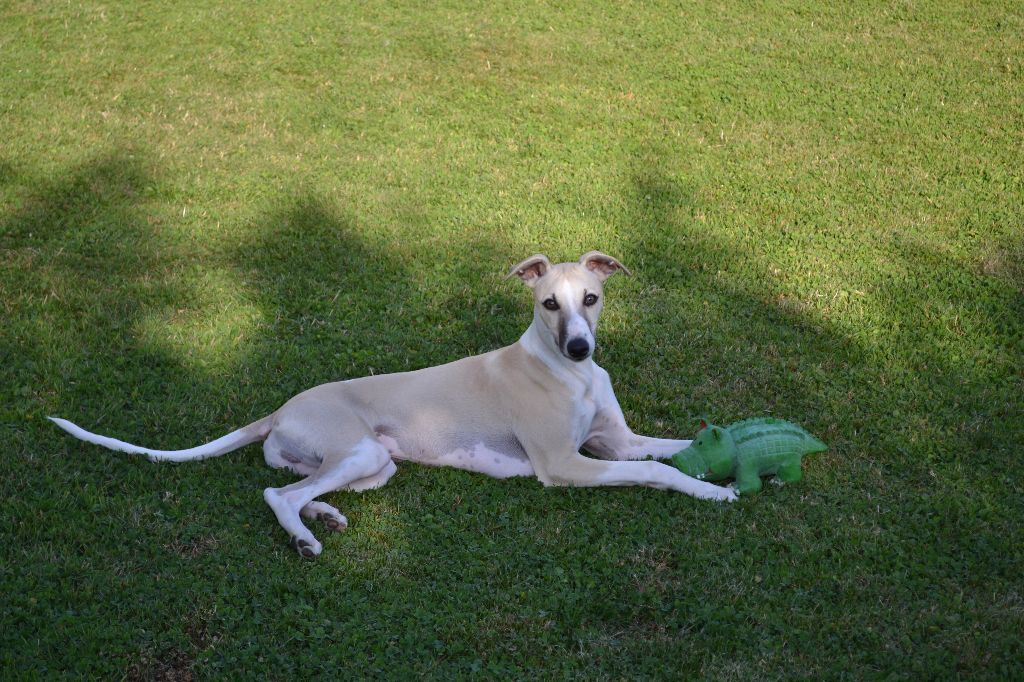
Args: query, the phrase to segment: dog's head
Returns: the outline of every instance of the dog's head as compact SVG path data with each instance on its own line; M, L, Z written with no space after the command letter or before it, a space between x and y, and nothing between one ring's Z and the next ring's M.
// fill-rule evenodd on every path
M631 275L627 268L614 258L597 251L591 251L581 256L577 263L551 264L547 257L541 254L535 255L514 266L507 277L519 277L534 293L534 318L541 336L566 358L579 362L590 357L595 348L597 323L603 304L603 282L618 270Z

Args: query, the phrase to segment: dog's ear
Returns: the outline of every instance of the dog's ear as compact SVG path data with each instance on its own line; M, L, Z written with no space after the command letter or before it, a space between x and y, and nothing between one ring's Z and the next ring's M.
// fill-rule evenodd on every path
M631 276L632 274L627 268L616 259L598 251L590 251L580 257L579 262L584 265L587 269L593 272L603 281L616 272L621 271L625 274Z
M551 264L548 258L542 254L536 254L514 266L506 278L518 277L529 287L534 287L538 279L544 275L550 268Z

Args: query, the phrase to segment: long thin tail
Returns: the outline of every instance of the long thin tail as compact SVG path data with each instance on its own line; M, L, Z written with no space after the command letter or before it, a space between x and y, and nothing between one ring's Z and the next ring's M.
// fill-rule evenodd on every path
M117 451L147 455L152 462L169 461L179 462L197 460L223 455L248 444L266 439L271 429L271 415L204 445L188 449L171 451L149 449L87 431L67 420L54 417L47 417L64 430L79 439Z

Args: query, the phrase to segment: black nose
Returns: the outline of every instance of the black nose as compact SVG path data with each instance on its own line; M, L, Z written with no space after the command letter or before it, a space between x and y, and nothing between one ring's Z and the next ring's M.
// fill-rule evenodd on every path
M588 356L590 349L589 343L585 339L577 337L569 341L566 347L569 357L575 360L582 360Z

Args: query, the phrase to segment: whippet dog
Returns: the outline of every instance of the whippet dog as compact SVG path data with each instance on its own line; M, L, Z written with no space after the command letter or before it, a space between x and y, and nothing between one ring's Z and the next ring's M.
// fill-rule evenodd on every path
M294 484L264 490L264 498L291 539L289 545L307 559L319 555L323 547L300 518L318 518L330 531L346 528L347 520L335 507L315 499L334 490L362 491L383 486L396 472L395 460L451 466L496 477L535 476L546 486L615 486L640 485L686 493L699 498L727 501L736 499L735 491L695 479L655 459L664 459L689 446L691 441L638 436L627 426L607 372L593 361L596 328L603 303L603 283L616 272L631 273L617 259L593 250L574 263L551 264L545 255L534 255L513 267L507 278L517 277L533 290L533 321L517 343L491 352L415 371L365 377L320 385L295 396L270 415L203 446L177 451L152 450L88 432L66 420L50 418L75 437L115 450L146 455L153 461L188 461L221 455L253 442L262 441L266 463L273 467L286 468L306 477ZM584 457L581 448L600 459Z

